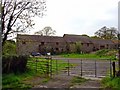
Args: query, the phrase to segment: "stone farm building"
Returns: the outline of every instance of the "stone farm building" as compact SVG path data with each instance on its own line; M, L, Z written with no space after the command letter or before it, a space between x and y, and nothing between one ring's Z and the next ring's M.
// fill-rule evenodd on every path
M48 36L32 35L23 35L18 34L17 37L17 51L18 55L29 55L34 52L38 52L42 54L44 54L48 52L52 52L50 53L54 54L67 52L68 53L76 52L76 45L77 43L80 44L80 51L84 53L88 53L94 51L102 49L112 49L116 48L116 47L115 43L111 40L95 39L91 38L87 36L78 35L68 34L64 34L63 37L53 36Z

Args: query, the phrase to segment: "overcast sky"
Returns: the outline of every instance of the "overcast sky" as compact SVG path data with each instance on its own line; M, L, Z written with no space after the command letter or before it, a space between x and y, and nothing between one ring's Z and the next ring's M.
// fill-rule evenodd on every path
M47 8L46 16L45 16L42 18L36 18L35 21L35 27L34 31L37 31L42 29L46 26L51 26L52 28L52 29L56 30L57 33L55 34L58 36L63 36L63 34L77 34L81 35L82 34L86 34L92 36L93 36L96 31L104 26L111 27L116 27L117 29L118 21L118 1L120 0L46 0Z

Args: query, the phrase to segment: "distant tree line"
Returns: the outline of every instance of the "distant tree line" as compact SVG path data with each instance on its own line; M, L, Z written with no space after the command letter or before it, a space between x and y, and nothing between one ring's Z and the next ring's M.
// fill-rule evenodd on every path
M111 27L109 28L105 26L99 29L99 30L94 33L95 34L95 38L109 39L117 39L118 38L117 35L118 37L118 32L116 28L115 27Z
M53 27L47 26L43 28L43 29L36 32L33 34L44 36L52 36L56 34L56 31L51 28Z

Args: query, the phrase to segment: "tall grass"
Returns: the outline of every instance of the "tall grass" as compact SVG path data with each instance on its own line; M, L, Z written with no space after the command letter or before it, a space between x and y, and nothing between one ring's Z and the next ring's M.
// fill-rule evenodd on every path
M104 77L106 78L102 79L102 82L101 80L103 88L109 89L112 90L120 90L120 78L118 77L112 78L108 77Z
M24 88L28 89L32 87L32 86L34 86L29 83L26 83L23 81L32 80L32 78L40 76L38 77L42 78L42 76L44 76L45 76L43 70L46 70L47 68L45 66L48 61L50 64L50 61L43 59L34 58L30 58L30 60L28 60L27 65L27 70L23 73L19 73L19 72L15 74L13 73L8 74L4 74L2 80L2 82L3 80L2 85L4 89L7 88ZM63 69L68 65L67 62L60 60L57 61L58 65L57 64L58 68L57 70L60 71L62 69ZM52 60L52 72L55 73L56 71L56 60ZM38 71L37 69L37 73L35 69L36 69L35 65L36 63L34 62L36 59L40 62L37 62L37 67L38 66L39 66ZM44 80L42 81L45 82L46 82L50 79L46 79ZM43 77L44 79L45 77Z
M27 71L24 73L18 73L16 74L12 73L8 74L4 74L2 78L2 87L3 89L8 88L15 88L13 89L18 88L18 89L21 88L28 88L26 89L31 88L31 85L30 85L23 83L24 80L31 77L35 75L36 74L32 71Z

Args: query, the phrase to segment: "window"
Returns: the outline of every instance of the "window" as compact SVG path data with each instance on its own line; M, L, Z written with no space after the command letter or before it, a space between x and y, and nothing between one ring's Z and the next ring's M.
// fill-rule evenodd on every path
M83 45L83 43L80 44Z
M56 47L56 51L59 51L58 47L57 49Z
M44 42L41 42L41 45L44 45Z
M56 45L59 45L58 41L57 43L56 41Z
M100 49L104 49L105 47L106 46L102 45L101 44Z
M89 47L89 43L87 43L88 48Z
M106 46L107 50L109 47L109 45L107 43Z
M25 40L24 42L23 40L22 44L26 44Z

